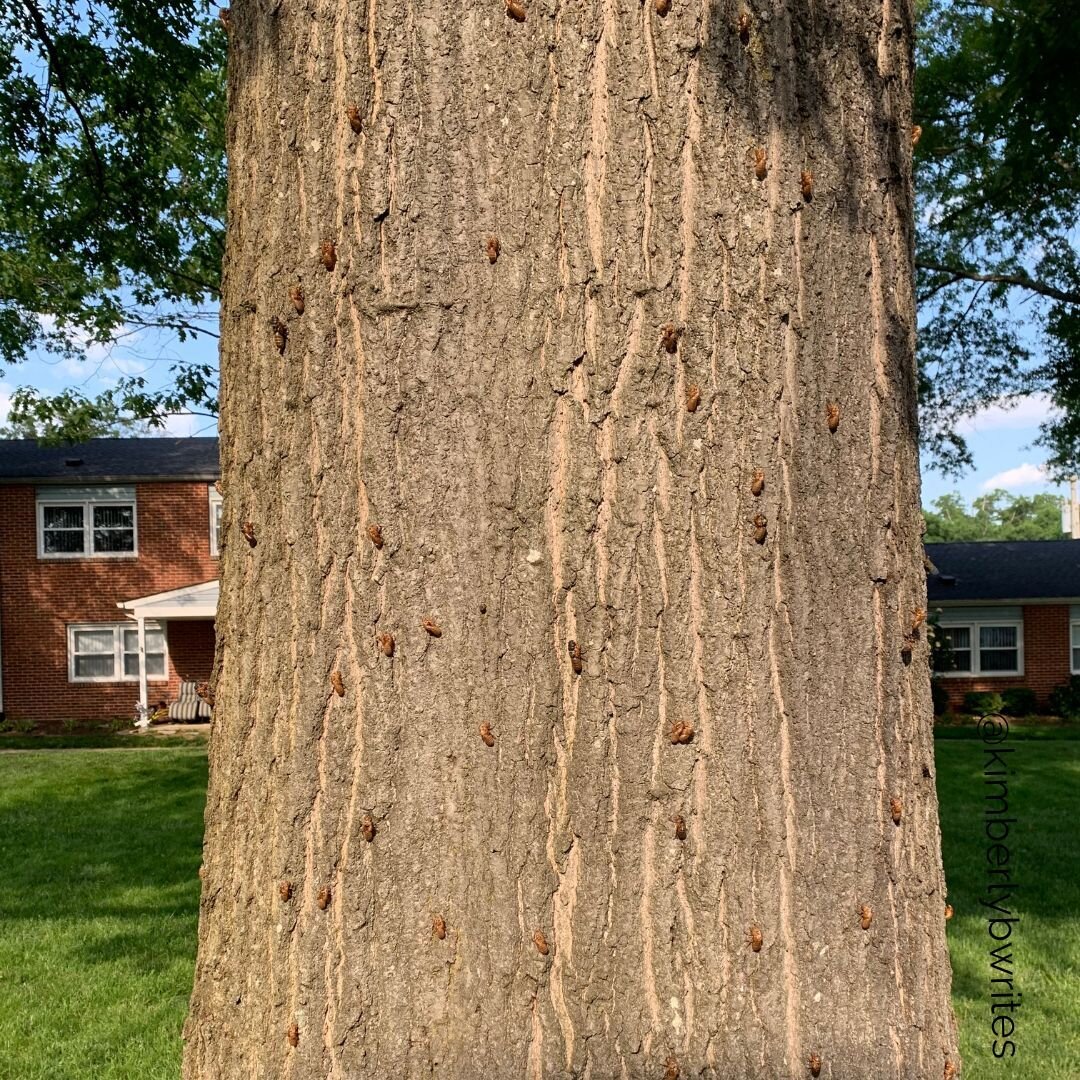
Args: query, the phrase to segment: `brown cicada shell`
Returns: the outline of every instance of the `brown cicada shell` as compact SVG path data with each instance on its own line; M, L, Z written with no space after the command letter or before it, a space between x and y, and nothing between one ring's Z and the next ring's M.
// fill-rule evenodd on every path
M542 930L538 929L534 932L532 940L537 951L543 956L549 955L550 949L545 936Z
M330 679L333 690L338 697L343 697L345 693L345 689L342 677L339 671L336 670L331 673Z
M376 549L382 549L384 542L384 538L380 525L372 523L366 528L366 533L371 542Z
M326 910L330 904L332 895L329 886L324 886L317 895L317 903L320 910Z
M358 107L354 104L349 104L346 109L347 116L351 130L356 134L360 134L362 130L362 119Z
M430 635L437 638L442 636L442 629L432 618L424 618L421 624L424 630Z
M661 328L661 345L670 356L676 354L678 347L678 343L681 333L673 323L666 323Z
M839 426L841 415L841 411L839 405L833 402L828 402L826 409L826 417L829 430L831 433L835 433Z
M756 953L761 951L763 941L763 937L761 929L756 925L751 925L749 933L749 937L752 950Z
M289 289L289 296L296 314L301 315L305 312L305 300L303 290L300 285L295 285Z
M494 264L497 262L501 249L500 241L496 236L492 235L487 237L486 246L486 253L490 263Z
M395 649L395 640L392 634L387 633L379 634L377 639L380 648L386 657L393 657Z
M873 909L868 905L863 905L859 911L860 923L862 930L868 930L871 925L873 917Z
M287 902L291 899L293 886L291 882L287 881L282 881L279 886L279 895L282 902Z
M447 929L445 920L441 914L437 914L433 917L432 924L432 934L438 939L443 941L446 937Z
M371 843L375 839L376 833L376 826L370 814L365 814L362 820L361 827L361 834L366 842Z
M275 315L270 321L270 325L272 329L275 346L279 354L283 355L286 347L288 332L286 324Z
M327 240L322 243L321 249L320 260L325 269L329 272L333 272L336 266L337 256L335 243L331 240Z
M695 384L690 384L687 393L686 406L687 412L692 413L696 412L701 400L701 393L699 387Z
M756 178L761 182L766 178L768 166L767 161L767 153L764 147L756 147L754 150L754 169Z
M683 816L678 814L672 819L675 827L675 838L681 841L686 839L687 833L686 823Z
M479 733L482 740L487 747L493 747L496 741L489 723L485 721L479 725Z

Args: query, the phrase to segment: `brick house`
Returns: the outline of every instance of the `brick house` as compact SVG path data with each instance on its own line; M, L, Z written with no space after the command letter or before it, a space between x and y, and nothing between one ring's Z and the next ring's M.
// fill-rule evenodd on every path
M948 690L951 707L959 707L967 691L1000 691L1015 687L1031 688L1042 705L1052 689L1080 672L1080 543L1061 541L979 542L928 544L925 548L936 572L928 573L928 604L952 650L952 670L938 672L940 683Z
M138 701L151 704L175 700L181 680L206 680L212 669L217 588L217 534L220 523L220 497L213 485L219 474L217 438L98 439L73 447L40 447L32 439L0 442L0 715L36 723L134 717Z

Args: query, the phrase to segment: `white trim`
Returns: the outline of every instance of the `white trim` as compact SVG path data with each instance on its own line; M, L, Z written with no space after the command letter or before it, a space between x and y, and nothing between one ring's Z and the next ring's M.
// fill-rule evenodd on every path
M75 623L66 625L68 682L75 684L112 683L136 683L140 681L138 675L125 675L124 670L124 632L132 629L130 623ZM113 674L109 676L75 676L75 661L74 636L77 631L103 631L110 630L113 634ZM169 682L169 654L167 636L164 626L153 622L145 624L152 630L162 630L163 642L164 674L146 676L150 682ZM140 654L140 667L143 662Z
M223 498L212 483L208 488L209 534L209 550L212 557L219 557L220 549L219 529L215 528L215 507L223 506Z
M974 620L968 619L949 621L944 614L938 624L942 630L952 628L967 628L970 633L970 645L968 650L971 655L971 668L964 670L934 671L934 676L945 678L1015 678L1024 676L1024 631L1023 620L1007 619ZM1015 627L1017 631L1017 669L1009 671L985 671L981 669L980 657L982 649L980 630L984 627Z
M216 616L219 591L219 582L215 580L146 596L118 602L117 606L127 618L136 619L141 618L162 620L187 619L213 620Z
M137 501L134 496L129 500L109 499L105 500L44 497L39 493L36 499L36 527L37 557L41 560L102 559L134 559L138 557L138 522ZM56 506L81 507L83 515L83 550L78 552L46 553L44 549L44 510L45 506ZM121 552L97 552L93 550L93 509L97 506L132 507L133 550Z

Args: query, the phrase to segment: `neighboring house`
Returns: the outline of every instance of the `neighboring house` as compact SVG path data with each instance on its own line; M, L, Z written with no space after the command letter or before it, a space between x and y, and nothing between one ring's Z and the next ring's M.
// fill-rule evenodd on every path
M1080 543L1069 540L1051 541L983 542L927 544L926 551L937 572L928 574L928 597L931 616L936 618L952 651L952 670L939 672L942 684L948 689L951 706L960 706L967 691L999 691L1014 687L1028 687L1043 704L1051 690L1080 672Z
M0 711L6 718L35 721L88 720L135 716L136 704L174 700L181 680L206 680L212 670L217 589L217 533L220 523L220 498L213 484L219 475L217 438L99 439L73 447L40 447L32 440L0 441Z

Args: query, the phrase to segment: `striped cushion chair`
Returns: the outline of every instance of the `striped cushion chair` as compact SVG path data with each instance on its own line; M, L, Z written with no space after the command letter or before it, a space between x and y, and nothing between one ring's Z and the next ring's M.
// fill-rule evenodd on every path
M168 716L170 721L190 722L201 719L209 719L211 714L208 704L200 699L196 692L197 685L195 681L181 681L177 700L168 707Z

